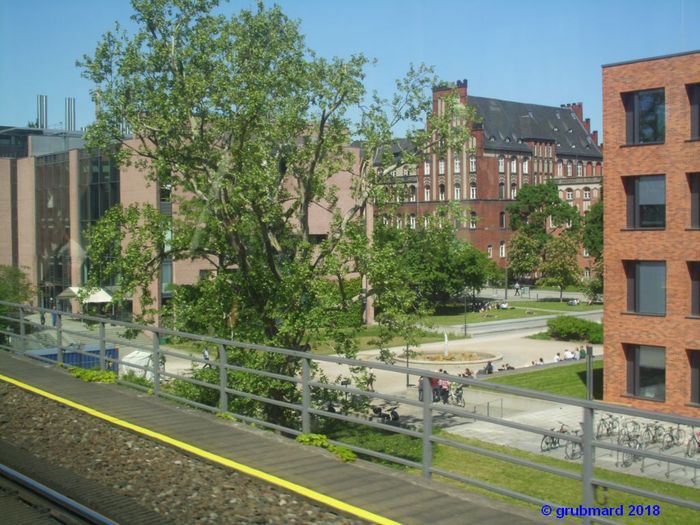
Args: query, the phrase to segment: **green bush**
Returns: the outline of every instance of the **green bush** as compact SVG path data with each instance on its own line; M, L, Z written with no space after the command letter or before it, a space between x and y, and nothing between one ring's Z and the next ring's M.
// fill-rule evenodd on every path
M68 370L70 374L85 382L114 383L117 381L117 374L113 372L89 369L85 369L77 367L70 367Z
M153 381L148 380L147 378L142 375L139 375L133 371L129 371L128 373L124 375L121 379L126 382L142 386L146 388L153 388L154 386Z
M331 436L335 440L374 451L417 462L422 461L422 443L420 439L389 431L377 430L357 425L348 425ZM372 456L365 456L367 460L382 463L395 468L404 468L403 466L376 458Z
M302 434L297 436L296 441L309 446L314 446L325 449L337 456L342 462L354 462L357 458L354 452L349 449L348 448L336 445L330 443L328 437L322 434Z
M558 340L571 341L586 341L597 344L603 342L603 328L600 324L590 321L574 317L566 316L560 316L548 321L548 332L551 337Z

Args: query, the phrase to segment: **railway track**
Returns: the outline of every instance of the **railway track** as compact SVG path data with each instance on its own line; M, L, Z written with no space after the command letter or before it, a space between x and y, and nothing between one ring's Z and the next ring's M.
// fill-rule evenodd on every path
M41 525L45 524L86 525L115 525L114 521L33 479L5 465L0 464L0 505L5 523L10 523L14 525L32 524Z
M5 441L0 439L0 506L2 510L0 522L14 525L27 524L104 525L158 525L171 522L163 516L143 507L133 500L91 480L84 478L70 470L52 465L36 456Z

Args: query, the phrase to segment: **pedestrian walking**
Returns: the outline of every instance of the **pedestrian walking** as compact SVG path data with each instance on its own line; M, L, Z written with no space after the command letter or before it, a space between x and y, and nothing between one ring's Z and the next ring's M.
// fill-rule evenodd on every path
M515 294L515 296L519 296L520 294L520 287L519 282L516 282L514 286Z
M210 357L208 350L205 348L202 353L203 358L205 363L203 367L204 368L212 368L211 364Z

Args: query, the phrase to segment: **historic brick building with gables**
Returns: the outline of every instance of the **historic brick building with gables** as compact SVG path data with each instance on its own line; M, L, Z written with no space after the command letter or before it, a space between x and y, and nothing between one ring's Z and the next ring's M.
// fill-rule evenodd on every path
M653 58L603 66L603 101L606 154L604 250L605 256L605 379L604 394L607 401L627 404L641 408L696 417L700 416L700 51Z
M591 132L589 119L584 119L582 104L569 104L556 107L471 96L467 93L467 80L452 85L433 88L433 111L440 111L441 98L457 90L461 102L474 107L479 119L469 143L460 151L448 151L443 158L434 153L413 173L407 174L403 183L408 185L408 200L398 210L400 223L410 227L420 223L424 215L433 213L440 204L447 201L458 201L467 212L463 223L459 225L458 236L471 242L503 266L507 264L507 244L511 237L506 209L523 186L552 180L560 187L560 198L567 200L584 214L600 196L602 181L602 153L597 141L597 132ZM580 253L582 269L589 272L593 261Z

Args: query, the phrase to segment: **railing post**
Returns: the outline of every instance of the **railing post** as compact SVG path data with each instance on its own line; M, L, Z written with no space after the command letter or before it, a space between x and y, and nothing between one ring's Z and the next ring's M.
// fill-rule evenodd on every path
M56 316L56 328L57 332L56 336L57 344L57 364L63 364L63 353L62 320L62 316L59 312Z
M432 432L432 410L431 405L433 401L433 391L430 378L424 377L422 382L423 394L423 424L422 447L422 474L424 478L431 479L432 455L432 444L431 440Z
M595 488L592 482L593 477L594 457L594 448L592 444L594 437L594 410L590 407L584 407L583 420L582 451L582 505L589 508L594 506L594 496ZM583 525L590 525L591 521L590 516L585 516L582 520Z
M25 322L24 309L21 305L19 308L19 323L20 349L22 353L26 353L26 331Z
M309 383L310 379L311 369L308 358L303 358L302 361L302 432L306 434L311 432L311 423L309 410L311 405L311 396Z
M218 345L219 378L220 394L219 407L221 412L228 412L228 396L226 390L228 377L226 368L227 362L227 356L223 345Z
M152 360L151 358L153 374L153 393L155 397L159 396L160 390L160 359L161 355L160 346L160 334L157 332L153 332L152 343Z
M100 370L103 371L105 370L106 347L105 334L105 324L102 320L99 325L99 360Z

